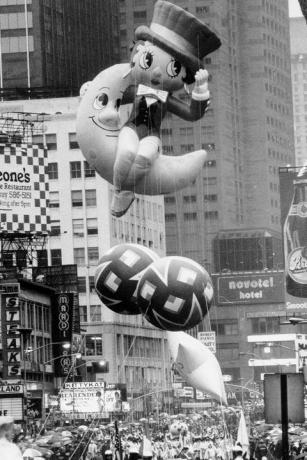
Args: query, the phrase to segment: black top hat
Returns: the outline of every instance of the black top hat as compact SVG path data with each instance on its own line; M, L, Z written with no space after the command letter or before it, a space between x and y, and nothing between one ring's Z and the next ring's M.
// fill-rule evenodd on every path
M221 42L217 35L190 13L174 4L163 0L158 0L155 4L153 18L150 27L142 25L137 28L135 32L135 38L139 40L146 40L151 42L172 55L184 65L188 67L194 72L203 67L201 59L221 46Z

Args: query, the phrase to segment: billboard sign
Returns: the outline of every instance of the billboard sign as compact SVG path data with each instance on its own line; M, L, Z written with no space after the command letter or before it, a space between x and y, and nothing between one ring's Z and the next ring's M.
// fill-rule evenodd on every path
M48 188L49 186L47 174L47 150L31 145L25 144L17 145L0 145L0 221L5 224L5 230L8 232L45 232L49 231L49 218L47 210L48 202Z
M66 383L60 393L60 410L66 413L97 413L104 417L108 416L108 413L113 412L122 412L124 409L124 403L127 399L126 386L122 384L105 384L105 382L76 382L72 383Z
M209 348L211 352L216 353L216 335L215 331L210 331L208 332L198 332L198 337L197 337L200 342L208 348Z
M291 313L296 311L307 312L307 255L306 251L307 243L307 199L306 195L307 185L307 167L279 168L280 190L281 222L282 228L285 269L284 276L285 292L286 310Z
M19 293L19 283L9 283L6 290L1 292L0 296L1 306L2 341L3 369L3 378L6 379L21 377L21 335L18 329L21 325L20 316Z
M63 344L72 342L73 315L74 307L74 293L59 293L54 295L54 301L52 307L52 341L54 342L53 349L54 357L60 357L54 361L54 370L56 376L67 376L70 372L72 365L72 361L71 350L63 350Z
M284 302L284 277L283 272L271 272L267 273L254 273L229 275L216 277L217 285L217 302L219 305L246 304L278 303Z
M0 398L0 416L8 416L13 417L14 421L19 421L23 420L23 397L19 396L5 396L1 395Z

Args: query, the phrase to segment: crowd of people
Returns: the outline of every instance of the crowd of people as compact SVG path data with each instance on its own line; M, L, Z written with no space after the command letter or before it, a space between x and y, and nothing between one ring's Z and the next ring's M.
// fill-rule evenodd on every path
M20 428L16 433L16 426L10 417L0 417L0 460L40 460L44 459L77 460L169 460L173 459L192 460L277 460L282 458L281 439L281 428L266 425L263 420L254 422L249 427L249 445L242 444L238 436L238 426L241 409L228 409L222 411L215 410L186 415L180 414L170 416L165 413L154 419L141 419L137 422L115 422L104 424L94 418L86 425L73 425L68 421L63 421L62 426L55 427L47 424L36 424L40 428L29 432L23 432ZM302 426L290 428L290 456L291 460L307 458L307 427ZM249 421L248 413L245 418Z

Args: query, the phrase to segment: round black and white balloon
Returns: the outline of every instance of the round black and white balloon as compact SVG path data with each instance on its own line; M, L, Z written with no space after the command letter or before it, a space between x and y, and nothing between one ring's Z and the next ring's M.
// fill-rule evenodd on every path
M137 293L137 298L138 304L143 314L150 323L161 329L172 331L180 331L190 329L198 324L207 313L211 305L213 294L213 288L211 279L208 273L203 267L193 260L184 257L174 256L159 259L147 267L143 273L138 284Z
M141 313L136 301L136 288L142 272L149 265L154 261L158 260L159 256L148 248L137 244L123 244L112 247L100 260L95 275L95 289L100 299L108 308L117 313L134 315Z

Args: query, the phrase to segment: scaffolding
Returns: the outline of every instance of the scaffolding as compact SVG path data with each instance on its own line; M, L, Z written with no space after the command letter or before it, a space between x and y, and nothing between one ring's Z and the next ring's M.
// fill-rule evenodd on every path
M18 144L25 143L29 144L33 143L33 136L42 136L45 130L44 123L49 116L45 113L16 112L4 112L0 114L0 143L9 144Z

